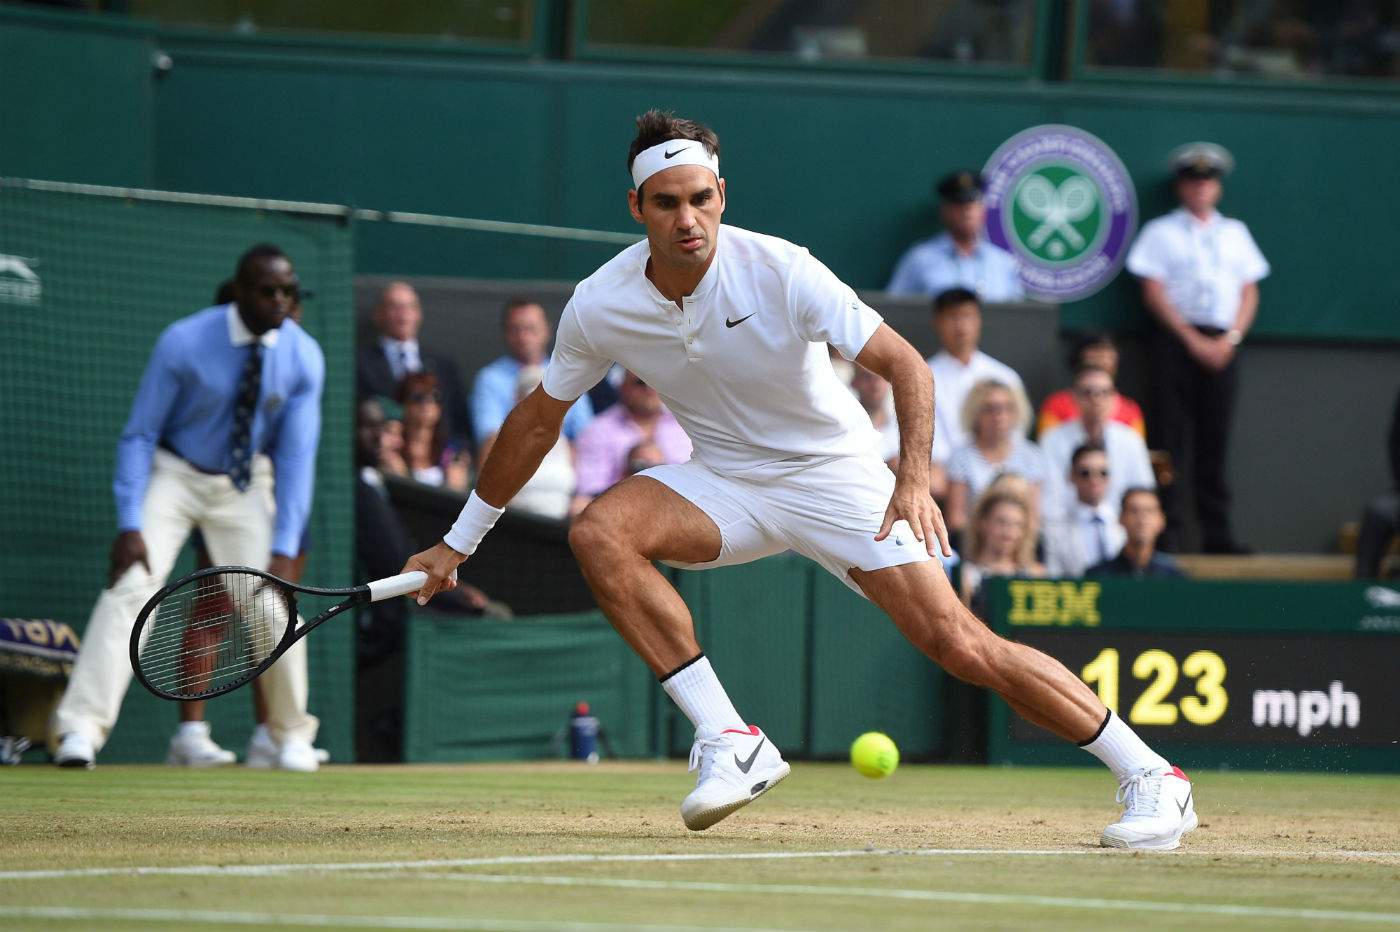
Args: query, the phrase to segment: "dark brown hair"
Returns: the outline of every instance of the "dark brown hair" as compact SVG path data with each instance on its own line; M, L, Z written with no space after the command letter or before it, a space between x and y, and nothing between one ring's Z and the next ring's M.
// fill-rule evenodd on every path
M629 147L627 165L629 173L638 154L651 147L671 140L685 139L700 142L711 156L718 157L720 150L719 139L712 129L700 122L676 117L672 112L652 109L636 117L637 134Z

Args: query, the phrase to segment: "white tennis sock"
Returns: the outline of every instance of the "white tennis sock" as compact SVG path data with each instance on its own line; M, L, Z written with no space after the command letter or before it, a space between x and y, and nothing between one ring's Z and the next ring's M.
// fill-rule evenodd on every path
M1079 746L1095 756L1111 769L1120 783L1135 773L1147 770L1169 769L1171 765L1163 758L1150 749L1134 731L1118 716L1110 712L1099 732L1093 739Z
M207 736L210 732L208 723L204 721L182 721L178 727L178 732L180 736L191 735L203 735Z
M729 728L746 729L746 725L733 705L715 674L707 657L703 653L664 678L661 683L665 691L697 729L704 728L719 731Z

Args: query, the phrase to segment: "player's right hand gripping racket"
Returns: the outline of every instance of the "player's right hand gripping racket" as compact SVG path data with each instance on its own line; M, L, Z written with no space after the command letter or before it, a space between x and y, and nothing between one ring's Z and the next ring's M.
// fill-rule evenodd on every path
M427 580L423 572L410 572L345 589L326 589L301 586L249 567L215 566L188 575L157 592L141 610L130 638L130 659L136 678L155 695L170 700L206 699L228 693L260 675L299 640L331 618L351 608L417 591ZM297 594L344 599L298 625Z

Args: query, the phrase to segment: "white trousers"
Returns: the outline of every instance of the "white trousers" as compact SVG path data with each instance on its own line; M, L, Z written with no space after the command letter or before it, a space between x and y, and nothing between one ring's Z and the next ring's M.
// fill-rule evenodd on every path
M271 462L264 456L255 457L249 489L240 494L227 476L203 474L172 453L159 449L154 453L152 473L143 502L143 538L147 548L150 573L139 563L132 566L113 587L102 592L93 610L64 695L55 711L50 733L56 738L71 731L84 735L100 751L114 726L132 675L129 657L129 639L142 606L164 584L193 528L199 526L213 564L265 568L270 558L275 508ZM299 641L260 678L268 712L268 728L276 740L297 739L313 742L319 722L307 713L308 685L305 640Z

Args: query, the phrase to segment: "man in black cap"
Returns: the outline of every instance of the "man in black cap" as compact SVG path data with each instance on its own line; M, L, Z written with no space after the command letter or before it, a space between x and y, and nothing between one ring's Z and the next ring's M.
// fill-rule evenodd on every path
M1016 261L1011 254L991 243L984 236L986 210L981 200L985 186L980 174L961 169L941 179L935 188L940 200L940 218L946 232L912 245L901 258L886 289L891 294L935 296L951 288L963 288L973 291L984 302L1022 301L1024 295Z
M1202 535L1202 549L1209 553L1248 553L1235 537L1230 520L1230 493L1226 479L1226 454L1238 380L1237 349L1255 320L1259 299L1258 283L1271 269L1242 221L1222 216L1215 208L1223 193L1221 179L1233 169L1233 159L1223 147L1200 141L1177 148L1168 159L1180 208L1145 225L1128 255L1126 268L1141 280L1144 302L1158 325L1152 357L1155 410L1150 422L1154 447L1169 451L1178 474L1191 476ZM1181 480L1162 491L1168 526L1162 549L1179 548L1182 521Z

